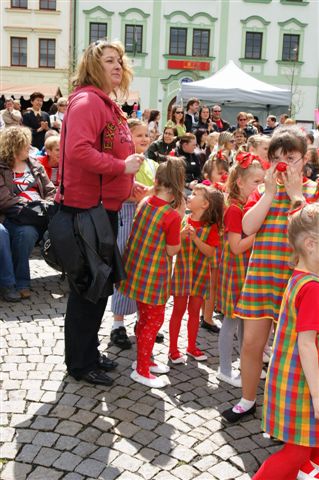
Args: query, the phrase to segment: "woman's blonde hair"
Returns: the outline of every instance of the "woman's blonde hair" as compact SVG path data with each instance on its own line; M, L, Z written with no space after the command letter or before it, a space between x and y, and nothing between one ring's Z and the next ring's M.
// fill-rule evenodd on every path
M31 144L32 136L30 129L26 127L18 126L13 126L0 131L0 161L6 164L11 169L14 167L15 157L18 156L22 149Z
M229 142L233 139L233 134L230 132L225 131L221 132L218 138L218 145L219 147L223 147Z
M294 251L294 262L297 263L299 255L305 254L302 243L306 237L311 237L319 241L319 203L311 203L313 204L308 204L289 216L288 231L288 236L289 242Z
M247 140L247 149L249 150L250 147L255 148L257 148L260 144L265 143L270 143L270 137L265 135L258 134L250 136Z
M182 203L184 199L185 170L185 161L180 157L172 157L168 156L166 161L160 164L157 169L155 177L155 185L154 190L156 194L162 187L169 189L174 197L174 208L179 207Z
M222 232L223 223L224 199L223 193L211 187L199 184L194 187L193 191L200 192L208 203L208 207L203 213L200 220L206 224L213 225L211 224L216 224L219 232Z
M90 44L85 50L77 67L77 70L72 82L73 87L92 85L104 91L109 92L113 91L115 95L119 94L124 97L127 96L129 87L133 77L133 72L130 65L123 46L121 42L117 41L110 42L106 40L101 40ZM105 78L105 73L101 61L102 56L105 48L110 48L116 51L121 59L123 74L121 84L115 92L113 89L110 81Z

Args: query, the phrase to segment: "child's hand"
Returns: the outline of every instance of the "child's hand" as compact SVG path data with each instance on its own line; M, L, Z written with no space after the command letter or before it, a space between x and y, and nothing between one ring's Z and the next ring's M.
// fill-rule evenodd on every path
M193 226L189 225L188 228L188 234L190 239L193 240L194 240L194 239L196 236L196 231Z
M187 225L183 227L181 231L181 238L184 239L188 237L189 235L188 227Z
M288 195L292 202L299 199L304 200L302 189L302 172L298 172L296 168L292 165L288 165L286 172L282 174L283 181Z
M266 193L274 197L277 191L277 175L276 166L272 165L266 172L264 180L265 188L265 193Z
M314 411L314 415L316 420L319 420L319 397L315 397L317 398L312 398L312 400Z

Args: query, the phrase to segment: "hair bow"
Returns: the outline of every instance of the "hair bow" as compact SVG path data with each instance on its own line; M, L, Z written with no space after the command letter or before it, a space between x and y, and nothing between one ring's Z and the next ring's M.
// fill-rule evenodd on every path
M225 156L223 154L223 150L221 149L219 150L218 151L216 155L217 158L221 160L225 160Z
M239 164L241 168L245 169L249 167L252 163L255 160L261 163L261 160L259 156L252 154L249 152L241 152L237 154L236 159L237 163Z

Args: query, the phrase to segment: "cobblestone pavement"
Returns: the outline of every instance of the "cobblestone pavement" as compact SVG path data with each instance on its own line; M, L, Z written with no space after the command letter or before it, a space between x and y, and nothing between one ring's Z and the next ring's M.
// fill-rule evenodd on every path
M63 316L66 304L67 282L61 282L60 278L36 253L31 260L33 294L31 299L15 304L0 302L0 313L2 336L1 343L3 392L1 422L1 480L80 480L84 479L123 480L151 479L162 480L184 479L211 480L250 479L260 462L278 447L261 435L259 418L250 417L240 425L224 426L219 412L240 396L240 390L218 381L216 375L218 364L217 335L203 330L199 334L199 344L209 355L208 361L201 363L190 361L185 365L174 366L169 374L170 385L162 390L151 390L130 380L131 363L135 356L135 346L129 351L120 351L115 347L108 348L109 355L119 361L119 367L111 374L116 384L110 388L89 385L66 376L63 360ZM168 318L172 307L169 302L164 330L165 343L156 345L156 357L166 363L168 350ZM101 351L107 351L112 314L107 310L101 330ZM134 314L128 318L128 332L133 340ZM258 417L262 400L261 388L258 397ZM185 326L180 346L185 349Z

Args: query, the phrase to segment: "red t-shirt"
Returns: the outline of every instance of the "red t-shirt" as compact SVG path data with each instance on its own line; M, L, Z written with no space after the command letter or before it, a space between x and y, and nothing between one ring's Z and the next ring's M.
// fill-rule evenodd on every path
M314 281L310 281L301 288L297 295L296 299L295 304L297 311L297 316L296 331L301 332L313 330L319 332L319 283ZM295 269L294 275L301 273L301 272Z
M226 210L224 216L224 229L225 233L230 232L241 234L242 234L242 226L243 210L238 206L234 204L231 204Z
M218 247L220 243L220 239L218 229L216 224L212 224L210 229L209 234L205 243L210 246L217 247ZM192 220L189 216L187 222L196 230L204 226L206 224L202 221L198 221Z
M181 218L177 211L172 209L165 217L163 224L163 229L165 233L167 245L174 246L179 245L181 240L180 236L181 224ZM148 199L148 203L153 206L158 207L163 206L169 203L163 200L156 196L153 196Z

